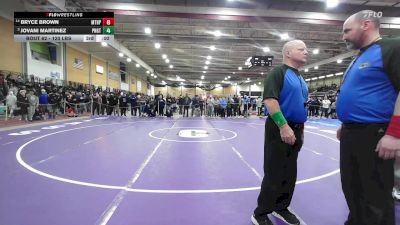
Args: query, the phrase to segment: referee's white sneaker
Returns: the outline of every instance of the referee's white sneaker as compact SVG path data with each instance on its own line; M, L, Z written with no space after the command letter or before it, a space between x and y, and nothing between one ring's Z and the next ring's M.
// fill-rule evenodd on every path
M392 195L395 200L400 201L400 188L395 188L394 186L393 190Z

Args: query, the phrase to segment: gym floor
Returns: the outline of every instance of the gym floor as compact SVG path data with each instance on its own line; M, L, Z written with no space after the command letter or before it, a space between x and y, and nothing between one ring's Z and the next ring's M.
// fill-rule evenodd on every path
M94 224L125 225L153 225L157 224L170 225L184 224L197 225L251 225L250 217L255 206L263 173L263 149L264 119L255 118L251 119L189 118L140 118L94 117L93 118L43 125L0 132L0 179L3 180L0 195L0 224L10 225L31 224L83 225ZM314 119L307 122L305 130L305 142L298 159L298 178L291 208L301 219L303 224L314 225L342 225L348 213L341 187L339 169L339 143L335 137L335 132L340 123L335 120ZM396 205L397 222L400 223L400 205ZM278 219L270 216L276 225L285 224Z

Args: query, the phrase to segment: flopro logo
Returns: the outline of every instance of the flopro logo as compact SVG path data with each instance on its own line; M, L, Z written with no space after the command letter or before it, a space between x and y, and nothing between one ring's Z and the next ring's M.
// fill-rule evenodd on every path
M382 12L366 11L368 12L365 12L363 17L366 18L380 18L384 15L383 14Z

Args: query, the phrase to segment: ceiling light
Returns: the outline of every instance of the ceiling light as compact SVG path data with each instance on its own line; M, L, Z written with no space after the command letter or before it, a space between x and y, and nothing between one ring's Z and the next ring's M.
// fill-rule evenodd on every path
M212 56L207 56L207 60L211 60L212 58Z
M319 54L319 49L317 49L319 48L315 49L311 52L314 54Z
M129 58L127 58L127 62L131 62L132 60Z
M107 47L109 45L105 42L101 42L101 44L103 47Z
M147 71L145 72L148 74L151 72Z
M169 59L165 59L165 62L168 63L171 61Z
M289 39L289 37L288 33L284 33L280 35L281 40L285 40Z
M225 77L224 80L227 80L229 78Z
M210 45L210 50L213 51L217 48L213 45L211 47Z
M261 82L257 83L260 85L261 85Z
M307 72L309 71L307 67L304 71Z
M264 47L263 50L265 52L270 52L270 48L268 47Z
M206 72L206 71L202 71L204 75Z
M310 80L317 80L319 78L316 77L314 77Z
M232 73L235 74L235 72Z
M221 31L217 30L213 32L214 36L219 37L222 35Z
M183 85L183 82L180 82L180 85Z
M328 78L329 77L333 77L334 75L335 74L330 74L325 76Z
M147 27L144 29L144 30L146 34L151 34L152 32L151 28Z
M230 77L232 76L228 76L228 79L232 78Z
M315 71L316 70L320 68L317 66L314 67Z
M334 74L338 76L339 75L343 75L343 72L338 72L340 73L336 73Z
M153 77L154 75L152 72L151 76Z
M326 77L324 76L319 76L318 79L322 79Z
M242 70L242 67L238 67L238 70Z
M211 63L209 61L205 61L205 64L208 65Z
M156 74L155 76L154 74L154 78L157 78Z
M309 78L304 80L307 82L311 80L310 78Z
M118 57L123 57L124 55L124 54L120 52L118 55L120 56Z
M326 0L326 4L327 8L331 8L336 7L339 3L339 1L337 0Z
M265 73L261 72L261 76L262 75Z
M247 78L248 81L250 81L250 78Z
M136 64L136 67L139 68L140 68L140 64Z
M165 54L163 54L162 57L163 59L167 59L167 55Z
M172 69L173 69L174 66L173 65L169 65L169 68Z
M207 70L208 68L208 66L204 66L204 69Z
M159 43L155 43L154 45L156 49L159 49L161 46L161 44Z
M338 63L342 63L344 61L342 59L338 59L337 62Z

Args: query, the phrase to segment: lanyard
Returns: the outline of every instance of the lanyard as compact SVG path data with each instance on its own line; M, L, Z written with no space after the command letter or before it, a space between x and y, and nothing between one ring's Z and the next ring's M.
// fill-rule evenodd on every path
M340 89L344 82L347 77L349 71L352 67L353 65L362 53L367 49L373 45L378 41L382 39L380 36L376 39L370 44L366 47L362 48L365 50L360 50L356 57L354 58L346 70L343 76L343 77L342 81L340 85L337 93L339 94L340 93Z
M351 69L355 62L358 58L360 56L360 52L352 61L346 70L343 76L343 77L342 81L338 90L339 90L340 93L340 88L343 84L347 76L350 69Z
M306 107L306 105L307 97L305 93L304 94L303 83L301 79L299 78L302 76L295 73L299 81L300 85L303 98L304 102L304 107Z
M302 95L305 100L307 97L304 92L303 85L303 83L300 78L300 77L301 76L296 74L300 84Z

